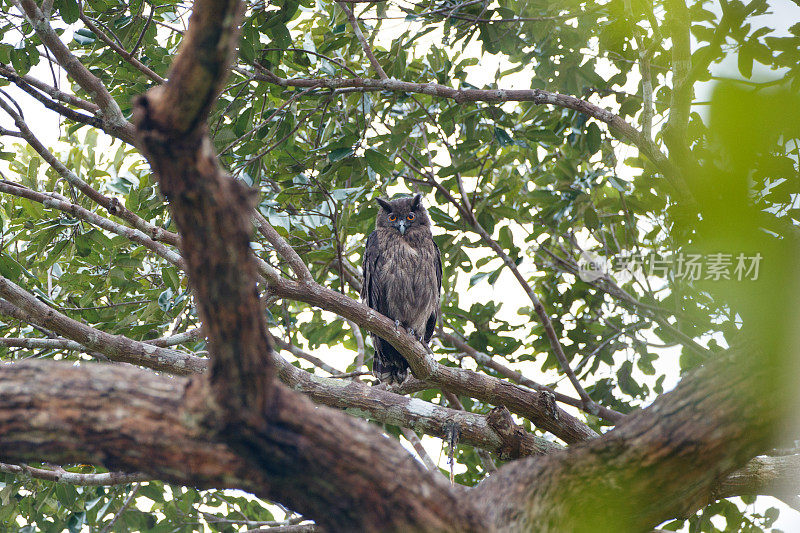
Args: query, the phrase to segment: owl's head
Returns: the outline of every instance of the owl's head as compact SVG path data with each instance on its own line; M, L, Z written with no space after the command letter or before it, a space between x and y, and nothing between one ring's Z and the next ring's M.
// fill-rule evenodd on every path
M426 211L421 202L421 194L417 194L412 197L405 197L392 200L376 199L381 208L378 214L376 225L377 228L394 228L402 235L420 228L430 228L430 220Z

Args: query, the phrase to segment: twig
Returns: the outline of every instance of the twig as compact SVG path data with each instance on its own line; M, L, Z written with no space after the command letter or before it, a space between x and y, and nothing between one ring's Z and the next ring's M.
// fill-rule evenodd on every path
M298 524L296 525L279 526L266 528L250 529L244 531L243 533L318 533L322 530L314 524Z
M344 373L329 365L320 359L306 352L292 344L287 342L274 335L273 340L278 348L288 351L296 357L307 361L319 368L332 375L341 375Z
M362 47L378 77L383 80L387 80L388 77L375 56L370 45L364 36L356 19L352 9L340 1L338 2L341 8L345 13Z
M111 39L98 27L94 23L81 9L80 19L85 23L87 27L118 54L135 68L144 74L153 81L159 84L163 84L166 80L138 60L132 53L127 51Z
M156 9L154 5L151 5L150 13L142 29L136 42L130 52L131 56L135 55L138 50L151 23Z
M242 140L248 137L260 128L269 123L279 112L304 95L317 87L311 87L294 94L277 108L266 118L258 123L249 130L227 145L219 154L223 154L229 151L232 147L236 145Z
M365 344L363 335L358 325L351 320L347 319L348 324L351 328L357 347L357 356L355 364L355 368L358 372L363 367L365 359Z
M100 533L108 533L117 521L127 509L133 501L141 486L142 485L137 483L132 489L125 500L123 504L108 524L102 529Z
M286 48L281 48L269 47L261 49L263 51L292 51L310 54L326 60L336 65L350 73L352 76L357 77L357 73L343 63L326 55L322 54L318 52L306 49L290 47ZM339 0L343 2L347 0ZM367 0L371 2L375 0Z
M94 116L82 114L48 98L31 85L27 83L10 67L0 63L0 74L14 83L21 89L40 102L47 108L61 115L69 120L93 126L105 131L107 129L101 118ZM100 109L98 107L95 112Z
M406 439L412 446L417 453L428 470L435 472L440 471L436 464L427 452L422 444L420 439L414 431L408 428L401 427L401 432Z
M52 52L59 64L88 94L92 95L102 111L112 130L116 131L119 135L125 137L131 142L133 138L133 126L125 119L119 106L101 81L84 66L76 56L72 54L49 23L34 0L11 0L17 9L23 12L44 45Z
M69 472L60 467L52 470L31 467L27 465L16 465L0 463L0 472L8 473L18 475L26 475L32 478L80 486L104 486L134 483L148 480L149 478L143 474L137 473L131 474L127 473L115 472L88 474Z
M335 374L328 377L336 379L342 379L361 376L366 375L371 375L371 371L362 371L356 370L358 371L347 372L349 373Z

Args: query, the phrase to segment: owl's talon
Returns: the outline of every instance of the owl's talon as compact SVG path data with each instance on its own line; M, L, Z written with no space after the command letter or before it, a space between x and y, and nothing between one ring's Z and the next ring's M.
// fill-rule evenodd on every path
M394 325L395 323L395 332L397 332L400 325L400 321L399 320L395 320Z

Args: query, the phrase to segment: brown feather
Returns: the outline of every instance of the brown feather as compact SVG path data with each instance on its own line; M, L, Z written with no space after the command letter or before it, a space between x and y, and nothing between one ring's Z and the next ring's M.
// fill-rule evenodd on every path
M364 257L364 283L362 295L368 306L396 321L423 342L427 344L431 337L440 313L440 295L442 272L440 252L432 237L429 217L420 200L421 194L414 197L378 201L381 206L376 222L376 229L368 237ZM408 364L401 354L388 342L373 333L372 337L375 348L373 372L382 382L402 381L407 376Z

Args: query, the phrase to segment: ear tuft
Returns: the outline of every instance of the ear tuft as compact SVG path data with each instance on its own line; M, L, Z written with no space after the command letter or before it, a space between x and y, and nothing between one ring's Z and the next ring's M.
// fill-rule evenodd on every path
M421 197L422 195L418 193L413 198L411 208L413 210L415 210L419 208L421 201Z
M382 208L388 212L392 211L391 205L388 201L381 198L377 198L378 203Z

